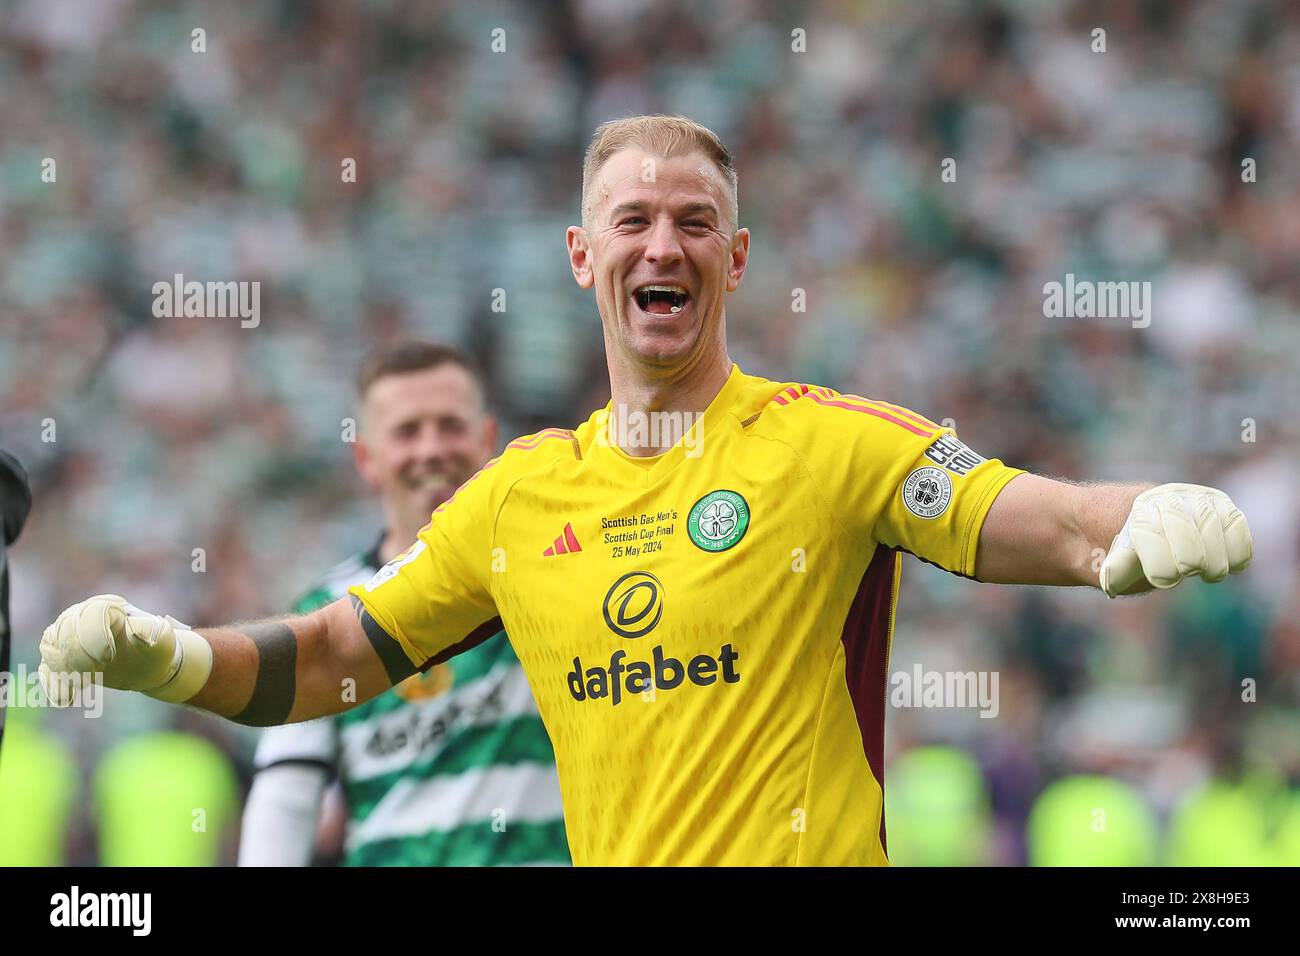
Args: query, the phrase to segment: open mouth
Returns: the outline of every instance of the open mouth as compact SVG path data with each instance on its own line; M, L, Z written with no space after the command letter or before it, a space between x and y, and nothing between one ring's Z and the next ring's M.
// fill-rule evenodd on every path
M634 297L640 309L647 314L656 315L668 315L680 313L690 300L690 296L685 288L677 285L647 284L635 289Z

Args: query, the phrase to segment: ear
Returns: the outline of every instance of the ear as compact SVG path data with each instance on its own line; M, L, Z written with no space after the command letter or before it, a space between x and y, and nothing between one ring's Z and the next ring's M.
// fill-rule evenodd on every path
M352 452L355 466L359 474L368 486L374 490L379 490L380 486L370 450L362 434L358 432L357 438L352 444Z
M585 228L578 226L570 226L566 231L566 240L572 273L579 287L583 289L591 289L594 284L594 274L592 264L590 245Z
M750 231L746 228L740 228L732 238L729 267L727 275L727 292L734 292L739 286L747 265L750 241Z

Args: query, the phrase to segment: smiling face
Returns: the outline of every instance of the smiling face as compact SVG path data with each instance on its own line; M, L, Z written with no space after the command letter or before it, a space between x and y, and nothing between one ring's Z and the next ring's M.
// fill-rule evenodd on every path
M362 401L361 429L354 450L358 470L369 485L381 494L388 523L400 537L411 538L429 520L430 514L491 457L496 441L496 423L484 408L483 399L472 375L459 365L445 363L432 368L382 376L369 385Z
M733 225L734 210L720 169L700 151L665 158L632 144L609 157L593 181L583 227L569 227L567 237L574 278L582 288L594 288L604 329L609 360L673 371L709 359L725 360L724 296L739 286L747 260L750 233Z

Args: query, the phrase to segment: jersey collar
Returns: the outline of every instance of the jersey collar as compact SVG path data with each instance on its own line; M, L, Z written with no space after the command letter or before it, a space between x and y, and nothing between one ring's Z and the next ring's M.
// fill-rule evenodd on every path
M634 482L650 486L656 483L687 459L687 444L691 444L690 454L692 459L704 453L710 438L714 436L723 423L736 418L734 409L742 393L746 374L733 362L727 381L705 410L701 438L690 442L680 440L664 454L647 458L630 456L607 438L607 425L613 401L592 415L593 434L592 438L593 454L603 456L601 461L609 463L622 475Z

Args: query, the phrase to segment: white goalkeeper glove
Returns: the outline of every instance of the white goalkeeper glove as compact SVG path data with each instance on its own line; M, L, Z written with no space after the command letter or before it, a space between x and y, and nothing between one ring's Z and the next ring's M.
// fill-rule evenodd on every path
M1137 495L1127 520L1115 539L1100 569L1099 586L1110 598L1117 597L1143 578L1157 589L1173 588L1187 575L1200 575L1206 582L1217 582L1248 567L1254 551L1250 532L1245 516L1223 491L1203 486L1173 483L1152 488Z
M45 631L41 641L40 681L46 694L57 708L72 705L74 680L69 675L102 674L106 687L138 691L162 700L178 704L194 696L206 683L212 668L212 648L205 639L171 616L163 617L138 609L119 596L108 594L95 596L65 609Z

